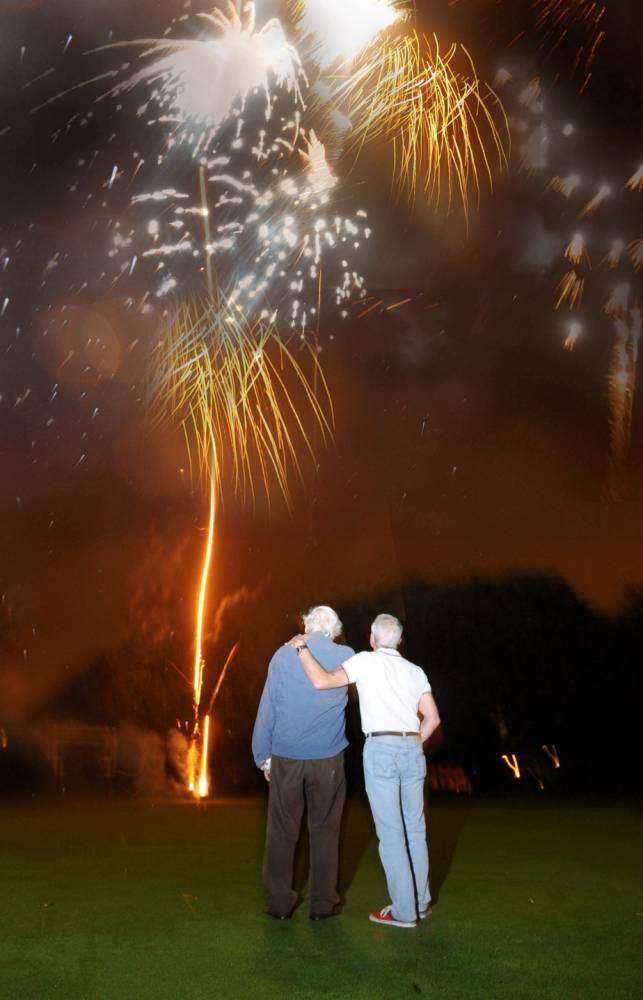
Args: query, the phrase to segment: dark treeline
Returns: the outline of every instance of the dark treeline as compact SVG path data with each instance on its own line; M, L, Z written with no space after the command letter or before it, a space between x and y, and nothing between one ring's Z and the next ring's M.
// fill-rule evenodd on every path
M470 776L474 791L575 791L628 792L640 789L638 734L641 706L640 658L643 651L643 591L631 591L619 615L608 617L587 604L560 576L531 574L436 583L416 581L338 608L344 621L346 640L358 650L367 646L371 618L384 609L398 615L405 623L404 653L425 668L430 679L444 722L428 749L432 762L458 765ZM157 733L164 738L192 714L189 678L177 665L185 662L184 642L175 636L161 648L151 648L138 638L91 664L30 722L36 726L54 719L108 727L135 727L141 733ZM284 638L282 622L267 605L246 610L228 625L216 648L206 651L212 685L228 648L240 637L239 652L221 690L214 715L214 769L219 792L252 790L261 783L250 754L250 737L269 657ZM20 761L20 743L8 725L9 747L0 752L0 786L22 784L25 761ZM349 773L353 786L359 787L361 738L357 700L352 693L349 714ZM520 771L520 781L513 776L514 754Z
M513 776L501 759L503 754L514 755L566 789L627 791L641 788L638 741L642 686L639 665L643 651L643 592L631 592L620 614L612 619L598 612L578 596L565 580L555 575L530 575L443 583L415 582L364 606L348 608L344 616L349 634L366 632L373 609L394 608L405 621L405 655L426 668L444 721L432 757L460 762L474 775L474 786L490 788ZM554 776L543 765L552 761L542 747L555 747L561 767Z

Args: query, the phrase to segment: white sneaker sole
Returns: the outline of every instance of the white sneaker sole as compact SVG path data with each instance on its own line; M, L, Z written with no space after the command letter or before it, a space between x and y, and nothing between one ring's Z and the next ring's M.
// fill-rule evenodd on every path
M431 916L432 914L432 909L430 906L428 909L420 913L419 912L419 916L420 920L424 920Z
M416 927L416 922L404 922L393 919L380 918L370 913L369 920L372 922L387 926L393 926L405 928L412 928Z

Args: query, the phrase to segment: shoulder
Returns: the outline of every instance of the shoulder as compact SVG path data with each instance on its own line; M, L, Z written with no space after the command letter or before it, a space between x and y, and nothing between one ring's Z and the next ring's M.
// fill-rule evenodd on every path
M369 658L373 655L371 652L365 651L355 652L351 649L347 647L348 653L350 660L354 663L363 663L367 662Z
M372 654L365 652L357 652L345 659L342 664L351 683L359 679L360 673L368 661Z
M427 675L424 669L418 665L410 663L410 668L411 666L413 676L422 690L422 694L425 691L430 692L431 690Z
M289 646L285 644L278 648L272 657L269 666L269 672L272 673L281 669L291 660L291 655L295 651Z
M419 679L421 678L426 679L426 675L424 669L419 665L411 661L404 657L402 659L406 669L410 674Z

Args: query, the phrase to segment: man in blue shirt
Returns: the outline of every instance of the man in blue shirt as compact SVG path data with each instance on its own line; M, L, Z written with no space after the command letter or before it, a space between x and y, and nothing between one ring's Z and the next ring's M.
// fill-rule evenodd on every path
M344 766L345 730L346 687L318 692L301 669L298 656L292 647L284 645L272 656L253 732L252 748L255 761L270 784L267 830L263 872L268 914L279 919L289 918L298 899L292 885L294 856L306 801L310 846L310 918L318 920L333 916L339 901L337 890L339 835L346 790ZM324 670L333 671L354 654L353 650L334 641L341 634L342 625L336 613L328 606L316 606L303 618L307 644Z

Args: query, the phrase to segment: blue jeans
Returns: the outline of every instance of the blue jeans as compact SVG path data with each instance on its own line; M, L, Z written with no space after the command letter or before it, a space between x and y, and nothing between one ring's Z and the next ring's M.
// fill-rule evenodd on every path
M412 737L369 737L365 744L363 757L366 788L379 840L379 853L385 873L394 917L402 921L415 921L417 916L416 907L421 912L427 909L430 902L428 853L424 812L424 782L426 774L426 763L420 739Z

